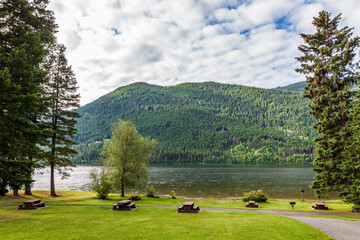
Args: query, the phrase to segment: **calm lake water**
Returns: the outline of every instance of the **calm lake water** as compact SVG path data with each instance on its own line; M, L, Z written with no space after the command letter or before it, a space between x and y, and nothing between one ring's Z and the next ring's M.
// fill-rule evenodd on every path
M268 193L271 198L286 199L299 199L301 196L300 190L305 189L305 198L310 199L314 199L313 191L309 187L314 175L309 167L275 167L253 166L217 166L149 166L150 175L149 184L154 186L156 190L156 194L170 194L171 191L175 191L178 196L193 197L217 197L242 196L244 192L260 189ZM98 167L88 166L79 166L74 168L70 178L62 180L58 175L56 178L56 190L88 190L89 178L89 173L92 169ZM39 171L34 174L34 190L50 190L50 173L49 169L44 169L42 176ZM131 193L143 193L143 191L132 190Z

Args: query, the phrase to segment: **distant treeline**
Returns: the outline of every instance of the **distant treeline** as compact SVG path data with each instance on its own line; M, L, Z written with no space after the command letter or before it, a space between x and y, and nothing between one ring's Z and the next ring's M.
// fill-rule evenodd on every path
M79 109L82 116L77 125L78 131L76 139L79 143L78 149L80 154L72 161L77 164L96 164L103 144L103 140L111 137L110 124L114 122L119 118L132 121L141 135L150 137L157 140L156 152L151 159L151 163L172 164L220 163L241 164L245 163L254 164L295 164L312 163L314 148L313 138L316 134L312 128L314 120L308 113L308 101L303 98L301 93L294 91L283 91L279 89L264 89L234 85L206 82L208 83L186 83L175 86L167 87L156 86L143 83L137 83L122 87Z

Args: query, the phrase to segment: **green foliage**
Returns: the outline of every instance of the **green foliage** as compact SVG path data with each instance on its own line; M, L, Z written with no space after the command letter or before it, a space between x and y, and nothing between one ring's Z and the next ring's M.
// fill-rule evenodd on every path
M292 149L292 151L286 151L286 143L276 140L266 140L254 138L249 142L241 142L236 146L231 148L227 159L229 163L238 164L278 164L294 164L305 165L311 163L313 159L312 154L306 153L302 153L301 149Z
M79 112L82 116L77 125L78 129L76 140L80 143L78 147L79 155L74 161L78 163L87 164L95 162L92 158L100 148L100 142L104 139L109 139L111 135L110 124L116 122L118 117L133 122L141 135L150 137L157 140L155 154L151 157L150 162L157 164L234 163L238 164L249 163L274 164L304 162L308 163L312 161L314 148L313 137L317 135L311 126L315 122L308 113L308 101L302 98L301 93L271 89L264 89L234 85L208 82L204 83L186 83L174 86L166 87L151 85L144 83L137 83L121 87L93 102L80 108ZM240 144L245 145L255 151L264 147L278 157L274 161L264 156L249 161L232 153L231 149ZM260 150L257 155L262 154ZM296 154L297 157L290 157Z
M346 202L353 203L353 210L360 213L360 147L359 149L360 143L360 91L357 91L353 106L353 110L351 113L351 119L348 123L348 127L353 134L348 138L346 149L346 157L342 164L341 169L347 169L347 172L345 189L342 194L345 198Z
M173 199L176 199L176 192L175 191L171 191L171 194L170 194Z
M77 120L80 116L75 110L79 107L80 95L76 93L77 89L77 82L74 74L70 66L69 67L65 55L65 46L59 44L54 47L51 55L49 57L49 68L48 70L50 79L47 84L49 103L49 112L46 117L49 125L50 131L48 136L50 140L49 147L49 154L45 162L51 167L51 195L56 197L54 178L54 172L55 168L63 168L74 165L70 160L71 156L76 154L78 152L72 148L77 143L73 140L77 130L75 127ZM64 178L67 174L67 171L60 171Z
M330 13L321 10L318 17L314 17L313 25L316 27L316 34L300 34L306 44L299 47L299 49L304 55L296 59L302 64L296 71L306 75L307 86L303 97L310 99L310 112L317 121L313 126L320 135L315 139L316 145L316 157L314 161L316 175L312 187L318 197L326 197L335 191L346 197L348 201L353 203L358 207L359 201L360 191L359 187L360 167L358 155L355 152L358 145L353 145L356 141L354 125L352 112L356 112L357 107L354 104L354 91L350 90L351 86L359 79L358 67L354 62L356 54L356 49L359 45L360 37L352 37L352 29L347 27L339 29L338 25L341 18L339 14L332 19Z
M56 26L52 12L46 9L48 1L44 0L34 1L14 0L1 1L0 8L0 122L0 165L8 171L0 177L2 185L9 184L17 193L17 188L25 184L29 186L31 182L31 174L38 165L37 160L43 157L43 148L46 138L44 128L43 119L48 109L47 103L44 98L46 90L45 86L48 80L46 71L43 66L45 62L45 58L49 50L48 47L56 40L54 35Z
M78 153L76 156L71 158L71 161L76 165L98 165L98 159L101 158L101 153L103 150L104 142L102 141L96 141L98 142L94 142L86 144L80 144L74 147L77 149Z
M301 81L303 82L300 82L292 84L282 87L277 87L276 89L282 90L295 91L303 92L305 91L304 88L307 84L305 81Z
M112 139L105 144L103 154L106 158L105 164L109 170L113 180L115 188L121 190L121 196L124 196L124 191L125 187L139 187L146 186L148 179L148 160L151 154L153 153L155 145L155 141L141 136L137 131L134 125L130 122L119 119L113 126L113 132Z
M104 167L100 169L102 170L98 173L96 169L93 169L90 173L90 178L91 182L90 185L90 189L96 192L98 197L102 199L106 199L108 195L113 188L113 184L111 180L111 178L109 174Z
M156 197L155 194L155 188L153 186L149 186L146 190L147 191L146 196L148 197L152 197L152 198Z
M243 194L245 195L242 198L242 200L246 202L251 201L262 202L266 202L268 200L268 196L261 190L256 190L258 191L251 191Z

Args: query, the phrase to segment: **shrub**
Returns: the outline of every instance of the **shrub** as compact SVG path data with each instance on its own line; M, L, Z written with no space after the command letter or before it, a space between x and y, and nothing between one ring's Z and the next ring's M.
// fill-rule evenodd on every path
M155 188L152 186L151 186L147 188L147 192L146 196L149 197L155 197Z
M176 195L175 191L171 191L171 194L170 194L173 199L176 199Z
M248 201L265 202L268 200L268 196L261 190L256 190L258 191L253 191L245 193L244 193L242 200L246 202Z
M99 174L95 169L90 172L90 178L91 182L90 185L90 189L96 192L98 197L102 199L106 199L109 193L113 188L113 184L108 173L106 172L105 168L102 168Z

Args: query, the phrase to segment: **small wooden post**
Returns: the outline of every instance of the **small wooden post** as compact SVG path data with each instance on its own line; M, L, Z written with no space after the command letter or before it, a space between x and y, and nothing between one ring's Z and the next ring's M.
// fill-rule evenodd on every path
M304 190L301 190L301 197L302 195L301 200L304 201Z

